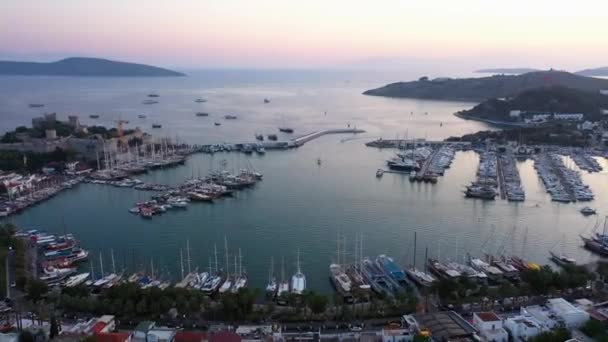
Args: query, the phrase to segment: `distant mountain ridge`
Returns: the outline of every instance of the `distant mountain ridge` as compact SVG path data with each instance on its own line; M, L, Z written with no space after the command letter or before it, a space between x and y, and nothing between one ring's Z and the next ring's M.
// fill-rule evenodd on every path
M482 73L503 74L511 74L513 75L524 74L524 73L540 71L539 69L521 67L517 68L518 67L514 68L491 68L475 70L474 72L477 73Z
M540 87L555 86L562 86L582 91L599 93L599 90L608 89L608 79L602 79L587 77L563 71L550 70L533 72L520 75L496 75L487 77L458 79L442 78L430 80L424 76L417 81L391 83L382 87L365 91L364 95L404 98L413 98L443 100L480 101L488 99L514 96L524 91Z
M149 65L115 61L105 59L78 57L72 57L49 63L30 62L8 61L0 61L0 75L21 75L68 76L95 76L118 77L172 77L185 76L185 74L170 70Z
M576 74L586 76L608 76L608 67L597 67L599 68L594 68L586 69L576 72Z

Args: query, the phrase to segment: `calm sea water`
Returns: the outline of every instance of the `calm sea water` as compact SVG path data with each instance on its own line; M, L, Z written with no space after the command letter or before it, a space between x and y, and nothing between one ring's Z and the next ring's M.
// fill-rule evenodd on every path
M427 246L429 255L455 259L504 249L541 263L547 263L548 249L563 251L581 260L594 258L580 246L578 235L590 231L599 217L584 217L578 212L582 204L553 204L535 173L531 161L519 163L527 198L526 202L517 204L499 200L492 202L464 199L462 190L475 176L478 158L474 152L458 153L452 166L436 185L410 183L406 177L389 174L378 180L374 173L394 152L364 147L364 142L379 137L401 137L439 139L492 128L481 123L458 119L451 114L473 103L392 99L362 96L361 91L391 82L420 76L411 74L334 71L230 71L194 72L190 77L158 79L14 77L0 77L0 130L4 131L18 125L29 125L31 118L45 111L56 111L61 118L78 113L82 123L112 125L119 117L158 136L167 135L190 143L251 142L255 133L275 133L283 121L296 129L296 135L324 128L341 128L350 124L366 130L365 134L321 137L296 150L269 152L264 156L235 154L197 155L188 160L185 166L151 172L141 177L144 181L175 184L195 175L205 175L225 160L235 170L251 164L264 174L264 180L255 187L213 204L192 204L186 211L174 211L147 221L126 211L135 202L148 198L149 193L90 184L83 184L10 220L23 227L61 233L65 229L76 234L84 246L92 250L96 266L101 251L108 271L110 249L114 250L117 267L140 268L154 260L157 269L175 279L179 277L179 250L190 240L192 264L205 268L217 243L223 265L223 238L227 238L233 266L233 255L241 248L243 263L254 286L264 287L272 255L278 272L283 257L287 277L295 271L296 250L300 249L302 268L312 289L329 293L328 265L335 253L338 232L347 237L347 247L354 250L355 234L363 234L365 255L389 254L403 264L413 261L413 234L418 233L417 261L421 266ZM584 175L584 180L594 188L597 199L590 204L604 214L608 209L606 173ZM149 92L160 93L159 105L141 105ZM29 109L27 103L46 103L44 109ZM225 114L237 115L239 120L223 121ZM209 112L211 117L194 117L197 111ZM151 130L151 123L162 123L163 129ZM192 101L200 96L208 103L197 104ZM101 115L97 121L87 118L92 113ZM147 119L137 119L138 114L147 114ZM269 98L271 103L263 105L263 98Z

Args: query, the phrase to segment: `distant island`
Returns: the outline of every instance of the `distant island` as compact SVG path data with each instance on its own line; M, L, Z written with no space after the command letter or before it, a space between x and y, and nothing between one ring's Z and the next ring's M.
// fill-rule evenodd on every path
M416 81L394 83L375 89L364 91L365 95L401 98L412 98L442 100L453 100L481 102L487 99L511 97L529 89L551 86L561 86L583 91L597 93L601 90L608 89L608 80L587 77L563 71L550 70L531 72L520 75L499 75L477 78L465 78L461 79L443 78L430 79L425 76Z
M586 76L608 76L608 67L598 67L600 68L596 68L586 69L576 72L576 74Z
M116 77L174 77L185 76L185 74L178 72L153 66L94 58L72 57L49 63L6 61L0 61L0 75L20 75L33 76L37 75L46 76L93 76Z
M473 72L478 73L504 74L517 75L531 72L540 71L540 70L532 68L529 68L522 67L518 68L491 68L475 70L476 71Z
M524 91L512 98L500 99L496 98L487 100L468 110L459 111L456 115L463 118L484 121L494 123L525 125L536 125L550 119L542 117L551 114L557 114L563 116L571 114L572 118L565 117L565 120L583 121L581 120L597 121L602 119L604 109L608 108L608 96L559 86L549 86ZM583 116L579 119L575 119L574 115ZM542 118L542 122L537 121Z

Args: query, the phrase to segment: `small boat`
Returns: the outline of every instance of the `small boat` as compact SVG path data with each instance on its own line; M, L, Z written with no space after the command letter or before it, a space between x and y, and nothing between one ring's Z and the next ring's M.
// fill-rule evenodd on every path
M152 124L152 128L162 128L162 125L160 124Z
M148 97L153 98L158 98L159 96L159 95L155 93L151 93L147 95Z
M256 141L257 140L262 141L264 140L264 136L261 134L255 134Z
M237 119L237 116L233 115L225 115L225 119L228 120L233 120Z
M140 208L136 206L131 208L130 207L129 212L135 214L139 214L140 212Z
M272 141L276 141L278 139L276 134L270 134L266 136L268 137L267 138Z
M592 215L596 214L596 209L587 206L583 208L579 211L584 215Z
M75 287L84 283L90 275L90 273L86 272L88 273L83 273L73 276L70 277L66 280L65 285L67 287Z
M295 131L291 128L287 127L279 127L279 131L284 133L288 133L290 134L294 132Z
M92 119L98 119L100 116L96 114L92 114L88 116Z
M141 114L137 116L139 117L137 118L143 119L147 117L146 115Z
M268 98L264 98L263 103L265 104L270 103L270 100Z
M197 112L196 115L198 117L204 117L209 116L209 114L205 112Z
M142 101L142 104L150 105L151 104L157 104L158 102L159 101L149 99L147 100Z
M383 176L384 170L380 169L379 168L376 172L376 176L377 178L381 178Z
M258 154L262 155L266 153L266 151L264 147L262 146L257 146L256 149L255 149Z
M197 98L197 99L193 101L196 103L203 103L207 101L207 100L201 98Z
M219 126L222 124L218 122L215 122L214 124L215 126Z
M39 108L44 107L44 104L32 103L34 104L29 104L29 108Z
M322 162L321 158L317 158L317 165L319 165L319 167L322 163Z

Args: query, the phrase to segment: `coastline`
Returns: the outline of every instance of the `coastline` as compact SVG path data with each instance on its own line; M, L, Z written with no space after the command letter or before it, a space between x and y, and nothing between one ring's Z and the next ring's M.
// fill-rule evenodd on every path
M452 115L454 115L462 119L483 122L491 124L500 126L519 127L525 127L525 124L521 123L508 122L504 121L494 120L475 117L466 116L457 112Z

